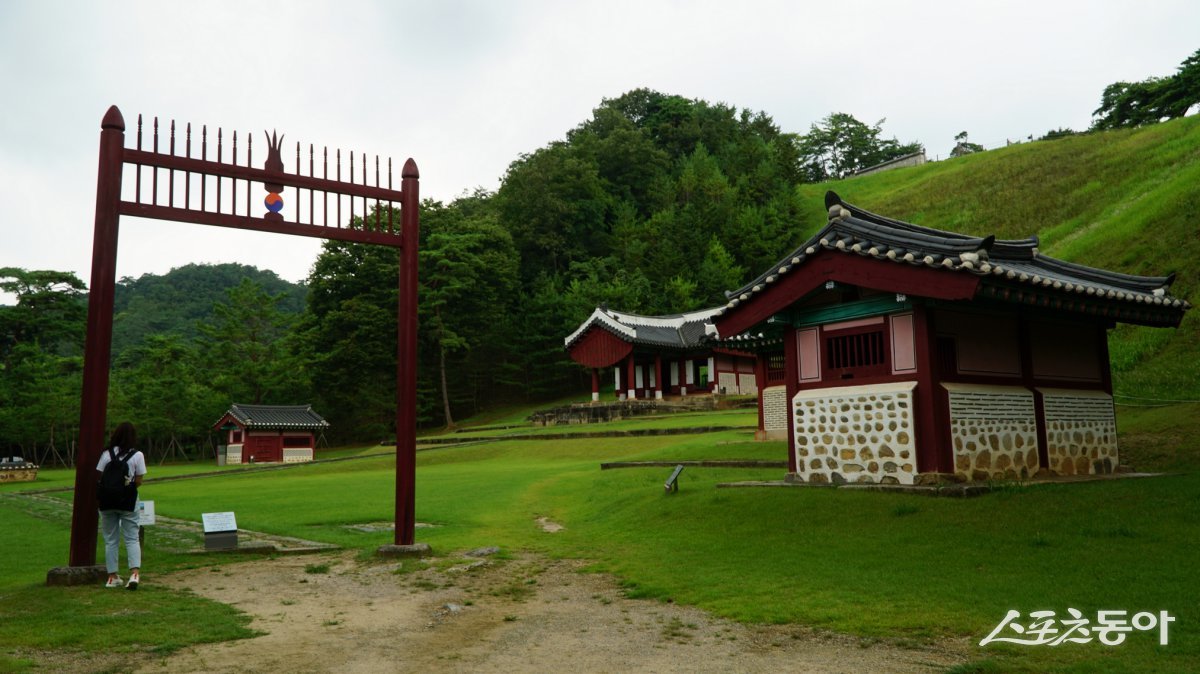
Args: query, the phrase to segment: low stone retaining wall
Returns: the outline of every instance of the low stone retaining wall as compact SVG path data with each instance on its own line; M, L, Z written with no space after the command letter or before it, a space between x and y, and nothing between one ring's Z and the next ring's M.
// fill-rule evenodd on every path
M10 462L6 463L0 463L0 483L17 482L28 482L35 481L37 477L39 467L34 464L26 462Z
M529 417L533 425L538 426L565 425L599 423L655 414L712 410L716 408L716 399L712 396L695 396L695 398L669 402L650 400L630 400L595 403L585 403L537 411Z
M531 433L489 436L476 438L437 437L427 438L417 438L417 444L424 445L459 444L469 442L493 442L515 440L557 440L611 438L699 434L726 431L743 431L753 433L753 428L744 426L703 426L698 427L634 429L624 430L589 431L554 433ZM395 441L389 441L383 445L394 445Z

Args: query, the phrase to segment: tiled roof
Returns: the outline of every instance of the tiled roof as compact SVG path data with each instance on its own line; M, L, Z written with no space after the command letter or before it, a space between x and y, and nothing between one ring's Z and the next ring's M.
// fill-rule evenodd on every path
M599 307L576 330L563 341L568 349L592 327L599 327L631 343L668 348L685 349L697 347L704 336L712 332L711 317L717 309L713 308L682 314L659 316L645 316L612 310L605 307Z
M227 413L247 428L310 429L321 429L329 427L329 423L311 409L311 405L251 405L234 403Z
M819 251L827 250L870 257L895 263L929 267L987 277L980 295L1003 300L1025 296L1026 290L1055 294L1080 300L1092 299L1121 305L1114 317L1124 320L1157 324L1178 322L1191 304L1168 294L1174 275L1159 277L1133 276L1080 265L1040 255L1036 236L1019 240L997 240L994 236L978 237L932 229L877 215L843 202L832 190L825 195L829 218L827 225L792 253L748 284L727 294L729 302L714 313L718 317L766 289L770 285Z
M726 305L686 314L652 317L614 311L601 306L564 341L567 349L594 325L634 344L684 349L717 344L732 347L772 342L778 338L759 334L719 336L712 322L764 290L822 250L864 256L895 263L984 276L977 296L998 301L1023 302L1041 306L1102 315L1112 319L1152 325L1177 325L1191 304L1168 294L1175 274L1158 277L1128 275L1063 261L1039 254L1037 236L1015 240L998 240L993 236L979 237L934 229L881 216L843 202L832 190L825 195L829 218L825 227L786 257L746 285L727 294Z

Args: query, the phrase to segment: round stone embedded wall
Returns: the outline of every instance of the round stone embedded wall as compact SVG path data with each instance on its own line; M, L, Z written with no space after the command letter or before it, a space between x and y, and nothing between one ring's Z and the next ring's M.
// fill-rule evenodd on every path
M948 392L955 474L966 480L979 481L994 479L1025 479L1036 473L1039 468L1036 419L1033 392L1021 387L944 383L943 388Z
M1102 392L1041 389L1046 416L1049 469L1059 475L1110 474L1119 464L1115 418L1111 397Z
M953 419L951 423L951 433L954 445L956 474L970 480L1005 479L1025 479L1037 472L1039 465L1036 436L1036 425L1032 419L1026 421L1016 420Z
M1061 475L1111 473L1118 463L1115 426L1106 422L1088 421L1067 422L1063 421L1047 421L1047 440L1050 470Z
M811 483L856 483L913 484L916 468L915 445L913 427L913 390L915 382L801 391L793 400L793 414L795 426L797 477Z

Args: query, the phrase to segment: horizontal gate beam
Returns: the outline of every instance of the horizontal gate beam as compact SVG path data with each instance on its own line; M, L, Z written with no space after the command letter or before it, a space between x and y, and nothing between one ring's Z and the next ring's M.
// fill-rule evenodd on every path
M242 215L223 214L214 212L120 201L120 214L129 216L268 232L382 245L398 248L402 248L403 240L399 232L393 233L276 221Z

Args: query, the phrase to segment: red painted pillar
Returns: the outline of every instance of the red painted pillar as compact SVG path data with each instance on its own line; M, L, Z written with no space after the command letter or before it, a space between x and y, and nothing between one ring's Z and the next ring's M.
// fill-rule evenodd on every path
M686 358L679 360L678 369L680 392L681 397L687 395L687 374L689 370L690 361Z
M116 105L109 108L102 121L100 144L92 262L82 388L79 437L72 516L69 565L74 567L95 565L98 515L95 501L96 465L106 439L105 434L117 251L125 123Z
M785 407L788 421L786 425L788 449L788 473L797 473L797 462L795 432L795 414L792 406L794 398L798 391L800 367L796 328L789 325L784 331L784 340L783 345L785 357Z
M655 399L661 400L663 397L663 374L661 356L656 353L654 367L655 365Z
M1039 468L1049 469L1047 425L1045 417L1044 400L1042 393L1038 391L1033 369L1031 336L1028 320L1022 315L1018 320L1018 344L1021 363L1023 385L1033 394Z
M599 381L599 372L598 368L591 368L592 390L592 402L598 402L600 396L599 392L600 388Z
M635 362L634 355L631 353L627 358L627 379L626 383L627 391L627 399L632 400L636 398L636 385Z
M755 379L757 390L757 415L758 417L757 434L761 440L765 434L765 420L764 411L763 392L766 387L766 357L761 353L755 353Z
M923 305L917 303L914 307L914 343L918 382L914 395L914 422L918 472L954 473L954 461L951 450L949 418L945 391L941 388L936 353L936 335L931 312Z
M1113 392L1112 384L1111 367L1108 339L1108 330L1102 325L1097 326L1098 352L1099 360L1098 364L1100 373L1103 390L1111 396Z
M416 405L418 251L419 217L419 171L411 157L403 167L401 185L402 195L401 232L402 242L399 271L397 355L396 461L395 545L413 545L415 537L415 439Z

